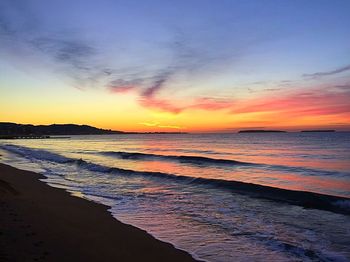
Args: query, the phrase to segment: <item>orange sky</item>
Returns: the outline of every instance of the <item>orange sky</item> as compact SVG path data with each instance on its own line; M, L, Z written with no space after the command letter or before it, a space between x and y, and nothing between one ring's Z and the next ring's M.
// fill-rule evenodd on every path
M75 2L68 5L58 1L40 3L28 0L26 5L21 6L12 1L0 2L0 121L39 124L66 123L86 124L102 128L131 131L229 132L245 128L258 129L280 129L293 130L323 128L327 129L350 130L350 95L349 28L350 20L348 2L323 2L318 4L287 1L283 3L254 1L250 5L243 1L228 1L217 4L201 2L201 13L192 1L181 1L174 6L162 1L130 7L127 2L109 2L105 5L97 1L88 6Z
M87 124L103 128L128 131L172 131L195 132L228 132L246 128L298 130L302 129L329 128L340 130L349 130L350 117L349 108L349 90L336 87L324 89L310 89L306 92L301 90L286 93L285 91L273 92L266 92L255 97L242 99L214 99L205 98L194 100L182 100L159 98L153 98L148 104L139 101L139 96L132 90L126 93L113 93L96 90L80 90L67 88L63 95L59 95L39 89L30 93L24 92L16 97L7 95L1 97L1 121L8 121L20 123L46 124L59 123L68 123Z

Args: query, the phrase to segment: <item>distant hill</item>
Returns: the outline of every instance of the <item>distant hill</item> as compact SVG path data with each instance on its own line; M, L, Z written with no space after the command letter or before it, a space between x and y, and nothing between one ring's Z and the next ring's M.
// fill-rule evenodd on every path
M110 130L102 129L86 125L66 124L39 125L24 124L20 124L5 122L0 122L0 135L77 135L100 134L120 134L125 132L119 131L114 131Z
M287 131L275 130L241 130L237 133L284 133Z

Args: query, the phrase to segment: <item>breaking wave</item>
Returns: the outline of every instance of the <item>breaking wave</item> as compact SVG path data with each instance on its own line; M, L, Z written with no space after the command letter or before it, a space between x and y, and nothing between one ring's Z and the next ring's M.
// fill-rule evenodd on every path
M35 149L20 146L10 145L3 145L2 148L11 152L32 160L41 160L53 162L61 164L74 164L84 169L95 172L108 173L112 173L117 175L132 176L144 176L156 178L176 180L177 182L195 185L202 185L227 190L238 193L246 194L250 196L288 203L305 207L325 210L350 215L350 199L348 198L328 195L310 192L284 189L273 187L231 180L215 179L178 175L160 172L137 171L133 170L106 166L86 161L82 159L70 158L51 152L45 150ZM199 157L184 158L185 160L191 159L197 161L211 161L214 159ZM134 157L139 156L144 157L148 154L136 153L130 155ZM219 158L214 161L224 161ZM244 163L242 162L234 161L233 163Z

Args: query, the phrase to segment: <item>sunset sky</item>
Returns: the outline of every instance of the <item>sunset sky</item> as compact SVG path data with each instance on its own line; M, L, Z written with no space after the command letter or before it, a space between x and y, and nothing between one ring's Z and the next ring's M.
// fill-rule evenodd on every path
M122 1L110 0L88 1L0 0L0 121L39 124L66 123L87 124L103 128L128 131L184 131L188 132L217 131L227 132L245 128L258 128L296 130L312 128L333 128L339 130L350 130L350 1L330 0L276 1L247 0L209 1L200 0L168 1Z

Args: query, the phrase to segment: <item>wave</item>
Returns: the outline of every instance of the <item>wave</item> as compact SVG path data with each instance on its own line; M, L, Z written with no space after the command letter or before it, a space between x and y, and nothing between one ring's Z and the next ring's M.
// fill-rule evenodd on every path
M192 164L200 166L206 166L211 165L220 166L247 166L272 170L297 173L309 176L325 176L348 177L350 176L350 174L345 172L329 171L302 167L298 167L279 165L275 165L255 163L226 159L221 159L198 156L178 155L163 155L147 153L116 151L105 151L96 153L121 159L130 160L151 160L172 161L176 161L181 163ZM33 158L45 160L63 164L77 161L78 160L69 158L47 151L8 144L0 146L5 149L27 158ZM83 151L78 151L82 153L96 154L94 151L89 152Z
M163 155L148 153L131 152L115 151L107 151L103 152L99 152L99 153L107 156L111 156L116 157L121 159L142 160L167 160L176 161L184 163L189 163L199 165L209 164L240 165L250 165L254 163L243 162L234 160L213 158L198 156L176 155Z
M307 176L324 176L345 177L349 177L350 173L348 172L341 172L333 170L332 171L319 169L315 169L306 167L294 166L279 165L263 164L256 164L254 165L258 166L272 170L289 172L292 173L298 173Z
M28 148L26 147L7 144L8 145L1 145L1 148L21 156L29 159L33 159L46 160L52 162L60 163L64 164L65 163L74 162L74 160L55 153L50 152L45 150Z
M276 165L246 162L228 159L221 159L198 156L188 155L162 155L150 153L131 152L117 151L104 151L97 153L106 156L116 157L114 158L129 160L153 160L170 161L174 161L182 163L191 164L202 166L214 165L217 166L223 165L226 166L248 166L267 169L272 170L288 172L299 173L304 175L313 176L327 176L348 177L350 174L345 172L332 171L315 169L304 167L297 167L281 165Z
M111 173L119 175L132 176L144 176L165 179L175 180L178 182L194 185L203 185L211 187L218 188L259 198L283 202L301 206L308 208L312 208L330 211L350 215L350 198L329 195L311 192L285 189L273 187L238 181L187 176L170 174L161 172L139 171L106 166L86 161L82 159L70 158L44 150L12 145L2 145L1 147L6 150L32 160L34 159L48 161L63 164L75 164L84 169L95 172L107 173Z
M176 151L176 152L200 154L220 155L222 155L222 152L220 152L212 150L201 150L195 149L177 148L140 148L132 147L133 150L140 151L144 151L155 152L153 151L162 152L172 152ZM225 154L230 155L234 155L234 154L226 152ZM123 150L129 150L129 148L123 148Z

